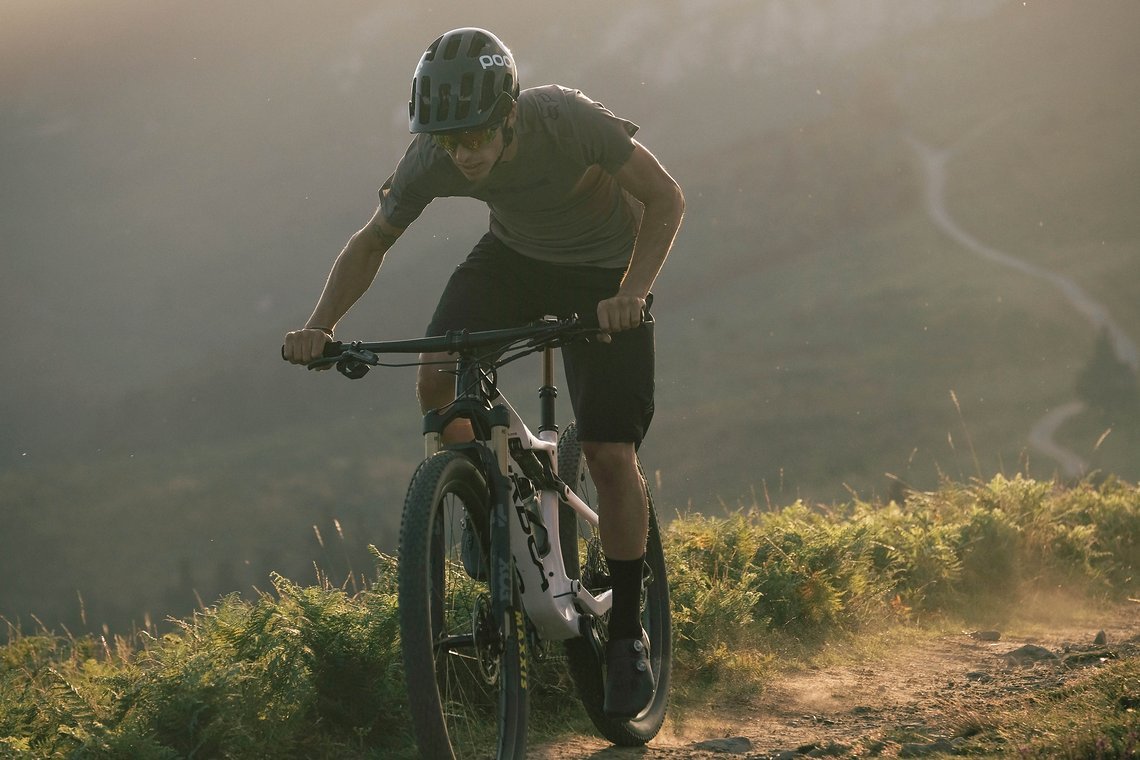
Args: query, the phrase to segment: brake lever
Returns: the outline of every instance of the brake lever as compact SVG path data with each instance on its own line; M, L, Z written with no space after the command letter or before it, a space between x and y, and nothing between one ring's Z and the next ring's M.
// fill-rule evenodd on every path
M379 364L380 359L378 354L355 345L344 350L336 361L336 370L349 379L359 379L366 375L370 368Z

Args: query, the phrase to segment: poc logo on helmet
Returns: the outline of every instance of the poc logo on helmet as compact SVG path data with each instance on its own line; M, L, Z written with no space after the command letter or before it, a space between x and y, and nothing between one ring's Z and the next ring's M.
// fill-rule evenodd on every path
M478 60L484 70L485 70L494 66L499 66L503 67L512 65L509 57L498 54L492 55L485 55L480 56Z

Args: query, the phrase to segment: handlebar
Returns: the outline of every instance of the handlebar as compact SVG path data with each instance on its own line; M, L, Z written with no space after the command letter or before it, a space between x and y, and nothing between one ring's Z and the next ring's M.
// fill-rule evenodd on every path
M413 339L373 342L357 342L346 344L335 341L325 345L325 357L335 356L343 352L346 345L380 354L389 353L434 353L443 352L461 354L484 348L503 348L526 340L532 347L553 346L570 337L578 338L587 333L595 334L599 331L596 316L591 326L586 320L576 317L560 320L543 320L521 327L472 332L466 330L450 331L444 335Z
M325 345L323 357L307 364L308 369L317 369L335 364L341 373L353 379L362 377L370 367L380 365L380 354L437 353L451 353L470 357L477 351L484 349L493 354L499 354L517 346L522 351L513 358L547 348L554 348L574 342L596 339L600 333L596 315L583 318L576 315L566 319L547 318L521 327L472 332L466 330L450 331L444 335L413 339L372 342L330 342ZM496 362L502 364L511 359Z

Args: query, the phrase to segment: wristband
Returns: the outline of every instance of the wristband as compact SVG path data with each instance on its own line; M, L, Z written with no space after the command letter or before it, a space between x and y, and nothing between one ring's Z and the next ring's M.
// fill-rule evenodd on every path
M333 331L331 328L323 327L312 326L308 326L303 329L310 330L319 330L325 333L330 339L333 338Z

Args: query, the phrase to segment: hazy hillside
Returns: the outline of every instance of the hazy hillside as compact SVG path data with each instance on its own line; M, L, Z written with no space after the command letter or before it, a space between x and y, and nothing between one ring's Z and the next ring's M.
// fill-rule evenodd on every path
M301 579L315 559L336 574L368 567L364 545L391 542L404 486L419 453L410 370L378 373L357 384L282 367L276 353L281 334L305 318L336 250L373 209L376 189L407 142L402 119L408 76L423 45L444 28L473 22L496 28L513 46L527 83L558 81L579 86L632 120L687 191L688 217L674 254L658 284L660 411L643 452L666 514L684 504L796 495L825 500L893 488L889 473L922 489L939 479L1018 471L1049 477L1058 465L1029 448L1028 433L1048 411L1077 398L1077 381L1093 357L1097 330L1045 280L989 263L948 237L927 215L925 173L915 143L947 151L945 197L952 218L988 246L1076 283L1140 340L1137 197L1140 157L1135 4L1123 1L1082 8L1002 2L806 1L578 4L573 15L530 4L484 12L370 3L244 5L121 2L65 12L61 4L17 2L0 31L1 66L0 310L19 347L0 358L6 388L0 403L0 498L8 525L0 538L1 614L77 621L80 593L91 625L190 608L195 588L204 597L263 582L271 568ZM486 220L477 203L435 203L391 255L376 286L341 327L351 338L419 333L446 274ZM1057 438L1095 467L1138 478L1136 419L1091 409L1062 426ZM525 375L509 385L516 396L531 387Z

